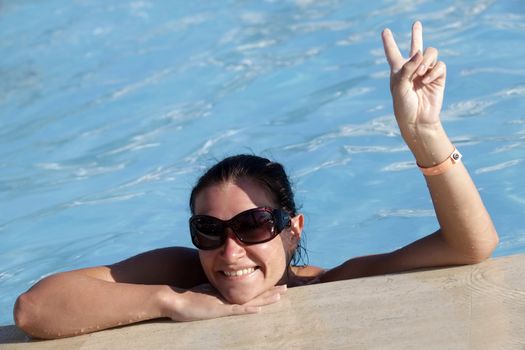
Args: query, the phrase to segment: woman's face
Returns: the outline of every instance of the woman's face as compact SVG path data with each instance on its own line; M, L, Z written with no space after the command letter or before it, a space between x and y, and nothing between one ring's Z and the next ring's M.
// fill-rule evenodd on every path
M265 243L246 245L239 241L229 227L227 231L228 236L224 245L214 250L199 250L200 260L204 271L209 281L222 295L229 303L244 304L277 284L286 283L287 257L295 247L299 239L302 227L298 227L298 216L292 219L292 228L286 228L273 239ZM277 208L264 188L251 179L240 179L236 183L226 182L213 185L206 187L199 192L195 199L195 214L212 216L226 221L239 213L249 209L266 206Z

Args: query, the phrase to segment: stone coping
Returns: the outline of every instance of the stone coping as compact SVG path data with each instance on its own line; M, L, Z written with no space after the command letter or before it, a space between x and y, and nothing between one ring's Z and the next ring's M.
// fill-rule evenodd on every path
M525 254L486 260L481 264L380 276L291 288L279 303L264 308L260 314L236 316L204 321L181 323L166 321L153 321L71 338L42 341L31 340L15 326L0 327L0 348L5 349L202 349L463 349L525 349Z

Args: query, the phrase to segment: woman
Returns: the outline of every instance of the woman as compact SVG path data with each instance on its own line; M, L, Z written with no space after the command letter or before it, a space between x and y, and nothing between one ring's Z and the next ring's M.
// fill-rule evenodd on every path
M389 30L384 30L382 36L385 53L391 69L391 89L395 114L401 133L425 176L440 226L436 232L393 252L350 259L338 267L325 271L314 266L294 266L303 227L303 215L297 212L289 182L281 165L259 157L243 155L227 158L210 169L198 182L191 194L190 203L191 212L190 233L197 250L175 247L147 252L115 264L56 274L42 280L18 298L14 311L17 325L31 335L42 338L64 337L165 316L179 322L257 312L264 306L278 301L287 286L333 281L409 270L426 267L477 263L489 257L498 243L497 233L473 183L460 160L461 156L448 139L439 119L445 85L446 65L437 59L438 51L429 47L423 52L422 26L418 21L413 25L410 59L403 58Z

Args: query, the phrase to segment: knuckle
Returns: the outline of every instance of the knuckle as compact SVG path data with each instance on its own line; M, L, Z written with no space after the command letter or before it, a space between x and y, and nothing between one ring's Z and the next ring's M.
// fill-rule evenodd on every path
M431 54L436 55L438 54L438 50L434 47L428 47L426 48L426 52L427 52Z
M411 62L408 62L401 68L400 73L400 78L402 77L406 77L406 76L411 74L411 73L416 67L415 63Z
M235 305L231 305L231 312L234 313L241 313L243 311L243 307L241 305L233 304Z
M439 61L436 63L435 70L441 72L446 72L446 66L444 62L440 61Z

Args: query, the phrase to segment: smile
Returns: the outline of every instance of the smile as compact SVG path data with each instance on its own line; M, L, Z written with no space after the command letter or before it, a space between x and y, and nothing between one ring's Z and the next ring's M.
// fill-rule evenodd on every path
M255 271L255 268L253 267L249 267L251 268L245 268L240 270L232 271L222 271L226 276L230 277L234 277L247 275Z

